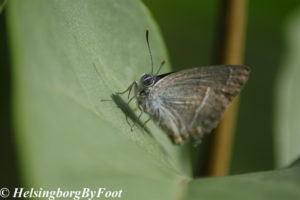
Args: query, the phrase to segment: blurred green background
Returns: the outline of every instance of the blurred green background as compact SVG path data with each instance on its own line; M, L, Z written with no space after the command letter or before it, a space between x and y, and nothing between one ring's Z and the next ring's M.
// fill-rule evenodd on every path
M274 146L275 100L275 87L277 78L280 66L286 49L284 34L288 19L300 6L300 1L296 0L274 1L269 0L263 1L253 0L249 1L245 56L245 64L251 67L252 71L250 79L243 93L241 100L231 167L231 174L235 174L273 169L276 165ZM217 64L216 57L219 36L218 30L221 2L216 0L206 1L188 0L184 2L177 0L170 1L150 0L144 0L145 5L150 9L160 28L169 52L170 58L174 69L188 68L206 65ZM0 184L8 186L14 186L19 184L18 166L16 157L11 116L11 92L12 88L9 49L5 10L0 16L0 32L1 94L0 107L1 129L0 152L1 150Z
M11 187L15 186L20 184L18 167L17 163L15 145L13 131L12 119L11 96L12 85L11 82L11 69L9 53L8 37L7 32L6 22L5 11L0 14L0 66L0 83L1 92L0 107L0 125L1 129L0 144L1 159L0 170L0 185Z

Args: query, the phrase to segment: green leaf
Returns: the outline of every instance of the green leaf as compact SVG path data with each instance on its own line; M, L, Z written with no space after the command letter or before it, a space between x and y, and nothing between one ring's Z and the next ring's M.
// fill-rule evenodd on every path
M14 100L14 117L19 156L21 160L21 171L25 184L29 186L52 188L77 188L88 187L93 188L104 187L110 190L123 190L123 199L171 199L178 194L178 182L186 179L190 173L190 163L186 148L174 146L163 132L151 122L147 126L154 138L137 127L131 132L122 110L133 112L126 105L127 98L114 97L115 101L100 102L100 99L111 99L112 93L126 89L134 80L138 80L142 74L151 71L150 60L145 38L145 28L150 28L150 41L156 66L168 56L156 25L144 5L136 0L119 1L115 0L107 1L91 0L87 1L35 0L22 1L10 0L9 5L8 21L10 30L13 60ZM165 66L164 71L170 71L169 67Z
M300 147L299 143L300 139L300 125L299 121L300 111L300 95L299 91L300 79L300 59L299 55L300 47L300 11L298 8L288 19L285 35L286 45L286 52L283 58L278 76L276 87L275 122L275 144L277 166L286 166L290 164L300 157Z
M113 96L113 101L100 102L100 99L109 99L114 92L126 89L133 80L137 80L143 73L150 71L150 62L145 41L145 27L150 28L150 41L156 66L163 59L168 57L157 27L146 8L138 0L117 1L91 0L87 1L73 0L31 0L23 1L11 0L8 4L8 20L11 42L14 88L13 92L14 124L20 162L20 170L26 187L42 188L46 190L61 188L61 190L74 190L106 188L106 190L122 191L122 199L165 199L280 199L279 197L299 197L299 167L276 171L230 177L192 180L191 175L191 164L187 145L180 147L174 146L163 132L151 122L147 127L149 134L136 127L132 133L125 119L125 114L132 118L136 118L136 114L126 104L127 99ZM166 65L165 72L170 70Z
M296 200L300 198L300 166L291 168L276 170L266 172L252 173L249 174L232 176L220 178L209 178L194 180L188 184L187 197L186 199L191 200L197 200L201 199L206 200L241 200L239 199L247 200L283 200L281 199L290 200Z

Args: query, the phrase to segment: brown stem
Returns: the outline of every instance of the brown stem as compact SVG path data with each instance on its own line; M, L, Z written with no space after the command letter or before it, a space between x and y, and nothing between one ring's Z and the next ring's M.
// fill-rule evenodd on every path
M224 9L223 24L222 41L221 56L220 60L222 64L243 64L243 58L244 38L245 34L246 14L246 8L247 0L224 0ZM210 159L208 165L208 176L223 176L228 174L231 158L232 145L233 143L236 117L238 109L238 97L227 109L222 120L221 121L214 134L212 140L212 145Z

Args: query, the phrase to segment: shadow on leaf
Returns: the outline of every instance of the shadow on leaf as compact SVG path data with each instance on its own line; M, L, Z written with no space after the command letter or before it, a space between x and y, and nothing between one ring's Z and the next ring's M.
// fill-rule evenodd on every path
M147 127L145 127L143 122L140 120L139 120L137 116L124 100L118 95L112 94L111 97L113 101L121 110L125 115L127 121L130 127L133 126L129 123L128 118L134 123L135 123L135 126L137 126L143 130L148 134L151 136L153 136L152 135Z

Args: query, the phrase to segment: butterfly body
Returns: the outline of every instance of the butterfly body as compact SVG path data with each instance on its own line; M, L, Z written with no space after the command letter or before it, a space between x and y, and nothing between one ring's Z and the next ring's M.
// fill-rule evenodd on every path
M249 70L246 66L228 65L222 65L218 66L211 66L194 68L156 76L148 74L143 75L136 86L135 95L137 99L137 103L140 110L149 114L152 119L167 132L173 143L180 144L188 140L198 142L205 134L209 133L216 127L226 108L229 104L239 93L241 89L248 79Z

